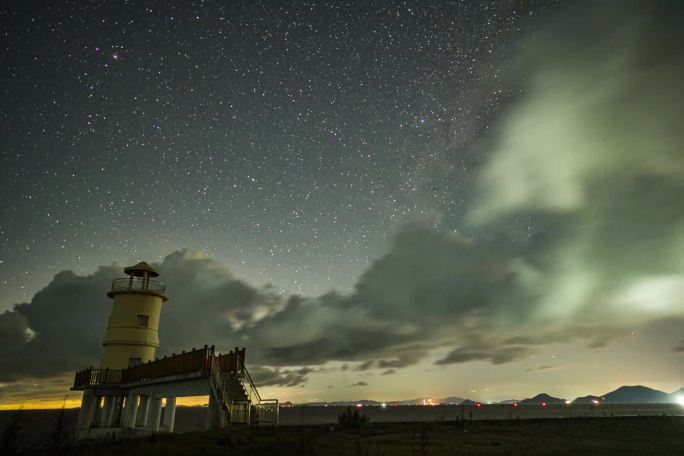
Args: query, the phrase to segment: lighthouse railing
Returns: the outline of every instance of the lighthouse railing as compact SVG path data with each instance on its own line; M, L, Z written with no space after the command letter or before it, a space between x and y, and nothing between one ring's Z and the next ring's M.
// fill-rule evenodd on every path
M119 278L112 281L111 291L145 291L157 293L164 293L166 286L163 282L148 278L130 277L128 278Z

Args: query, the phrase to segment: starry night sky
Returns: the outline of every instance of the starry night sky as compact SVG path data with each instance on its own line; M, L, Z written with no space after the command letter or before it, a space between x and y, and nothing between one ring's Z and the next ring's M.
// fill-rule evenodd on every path
M0 342L25 348L50 347L65 355L67 371L97 358L108 302L105 296L97 313L73 307L85 288L97 300L123 265L142 260L159 263L171 288L174 279L187 287L171 295L166 325L182 344L200 343L197 332L231 348L235 339L254 349L254 368L284 399L307 400L355 395L326 378L356 371L360 375L396 375L391 397L455 394L448 384L456 377L462 395L489 378L498 377L491 397L531 394L554 384L558 394L602 393L628 380L668 388L682 385L684 341L684 208L684 159L681 152L682 78L681 7L668 1L609 3L546 1L164 1L68 1L39 6L7 1L0 8ZM26 377L48 379L56 396L69 374L54 368L34 372L17 364L15 352L0 349L1 382ZM70 345L54 345L51 325L71 328L60 316L74 311L97 327ZM179 325L200 309L223 326ZM432 391L416 391L416 380L426 369L434 371ZM201 274L226 287L223 301L212 298ZM562 377L580 362L598 367L578 378ZM648 356L650 374L639 377L634 370ZM379 394L371 379L361 395ZM71 348L94 345L76 357Z
M486 135L489 120L516 88L505 87L500 74L508 59L504 45L519 37L537 16L555 7L553 2L440 2L429 4L406 2L255 2L156 2L77 2L42 9L6 7L2 13L2 137L2 307L29 296L59 269L91 270L95 265L141 258L155 260L177 248L192 247L227 262L254 281L271 282L287 290L317 294L332 288L347 288L372 259L385 250L387 238L403 223L417 220L454 230L466 204L458 190L464 182L438 178L435 168L446 158L462 165L465 181L480 159L467 153L467 145Z

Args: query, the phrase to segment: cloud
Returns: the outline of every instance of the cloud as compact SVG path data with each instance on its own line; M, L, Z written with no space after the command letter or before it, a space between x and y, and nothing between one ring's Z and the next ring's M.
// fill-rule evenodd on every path
M681 148L683 136L679 119L684 118L684 95L680 89L684 71L678 44L684 37L682 28L674 25L683 18L681 8L666 12L655 3L625 2L617 12L609 3L581 3L519 46L516 70L506 73L510 81L526 81L521 95L510 104L505 115L498 122L484 152L487 156L478 176L476 195L471 203L470 220L474 227L487 230L495 224L508 224L526 229L526 253L519 263L528 278L529 293L537 296L539 319L576 318L584 313L599 321L612 319L615 325L641 321L642 316L678 315L684 307L684 266L681 260L684 249L684 208L680 202L684 189L684 156ZM586 20L590 17L610 18L611 27L606 29L604 21Z
M296 370L284 370L273 368L259 366L249 367L249 372L257 387L270 386L291 387L304 385L308 380L308 376L313 370L308 368L304 368Z
M65 388L65 384L70 384L73 380L72 375L63 375L46 378L34 378L30 377L24 378L19 382L15 382L7 384L0 384L0 402L4 404L21 404L29 401L34 407L36 403L53 403L56 401L80 399L81 392L73 392Z
M488 361L494 364L503 364L524 358L533 352L529 348L513 346L511 347L494 348L472 347L460 347L455 349L450 352L443 358L438 361L434 364L441 365L470 362L471 361Z
M673 351L677 352L681 352L684 353L684 339L679 345L673 348Z
M390 369L383 371L380 375L384 376L388 375L392 375L396 373L396 370L394 369Z
M16 305L13 310L0 314L0 381L13 380L26 376L42 377L98 365L102 352L102 343L112 302L106 295L112 279L122 275L122 265L99 267L92 275L79 276L68 270L58 273L51 282L34 296L31 302ZM234 346L238 340L236 331L253 323L261 313L268 313L283 305L281 296L269 288L255 288L235 278L228 268L195 252L186 250L169 254L159 266L167 285L167 293L173 298L164 304L160 325L160 355L209 344L227 348Z
M562 366L556 365L541 365L541 366L530 368L525 369L526 372L536 372L550 370L555 370L560 368Z
M359 381L359 382L349 385L349 387L353 387L366 386L369 384L363 381Z
M360 365L356 367L356 370L361 371L365 371L371 369L375 364L375 362L371 360L370 360L360 364Z
M425 351L407 351L406 353L400 354L394 359L382 359L378 361L377 366L379 368L401 368L409 366L416 363L425 356Z

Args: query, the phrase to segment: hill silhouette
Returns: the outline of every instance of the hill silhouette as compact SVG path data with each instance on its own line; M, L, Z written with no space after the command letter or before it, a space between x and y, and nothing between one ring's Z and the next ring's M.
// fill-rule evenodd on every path
M636 385L634 386L623 386L602 396L606 403L670 403L674 402L673 396L667 393L640 385Z
M542 393L530 398L525 399L519 402L522 404L540 404L544 403L549 404L561 404L566 403L564 399L554 397L549 395L545 393Z

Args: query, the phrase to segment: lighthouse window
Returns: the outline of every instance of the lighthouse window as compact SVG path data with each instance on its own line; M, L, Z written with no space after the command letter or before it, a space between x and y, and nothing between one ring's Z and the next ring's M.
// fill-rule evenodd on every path
M149 315L139 315L141 314L137 315L137 320L136 325L140 327L148 327L149 323Z

